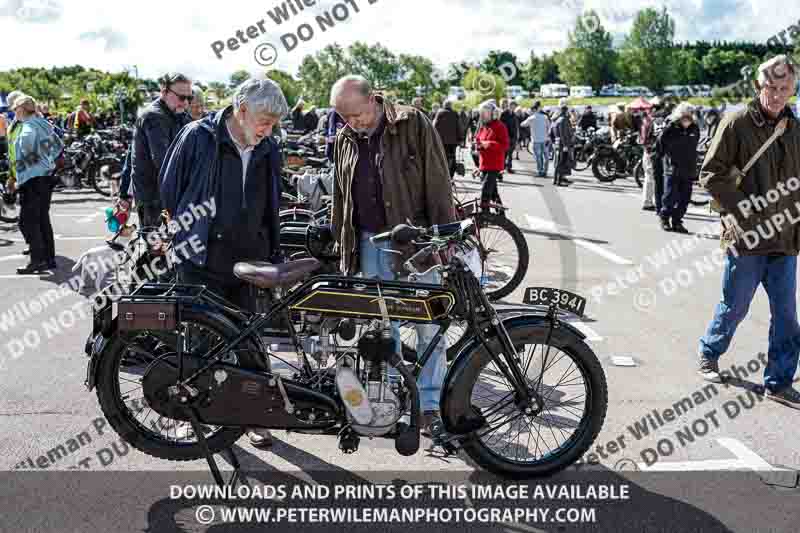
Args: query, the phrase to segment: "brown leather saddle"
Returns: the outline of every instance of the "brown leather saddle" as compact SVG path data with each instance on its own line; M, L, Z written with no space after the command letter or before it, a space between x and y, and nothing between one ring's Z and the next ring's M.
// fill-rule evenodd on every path
M235 276L259 288L267 289L291 285L305 278L319 268L322 264L316 259L309 258L278 264L274 264L266 262L239 262L235 264L234 269Z

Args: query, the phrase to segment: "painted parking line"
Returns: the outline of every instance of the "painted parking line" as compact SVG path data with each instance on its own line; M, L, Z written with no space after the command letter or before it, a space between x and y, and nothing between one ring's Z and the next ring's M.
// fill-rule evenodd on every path
M105 210L100 210L95 213L90 215L87 215L77 220L78 223L87 223L91 222L104 215L105 214Z
M738 440L730 438L719 438L715 440L735 455L735 459L675 462L658 462L649 467L643 463L636 463L641 471L709 471L732 470L749 470L761 472L766 471L783 471L784 469L774 467Z
M7 240L13 242L19 242L24 243L27 241L23 238L5 238L4 236L3 240ZM53 236L54 240L63 238L60 234L56 234Z
M575 244L595 253L609 260L610 261L620 265L634 265L632 261L617 255L594 243L589 242L582 239L571 239Z
M614 263L621 265L633 265L634 263L630 260L622 257L594 243L575 237L571 230L557 224L550 220L543 219L526 214L529 228L535 231L544 231L557 233L569 238L574 244L590 251Z
M109 236L70 236L68 237L62 237L57 240L64 241L70 241L91 240L106 240L112 238Z

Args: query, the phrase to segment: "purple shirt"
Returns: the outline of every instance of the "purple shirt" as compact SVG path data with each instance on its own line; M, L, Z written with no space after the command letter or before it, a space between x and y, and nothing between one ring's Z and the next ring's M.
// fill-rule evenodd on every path
M354 226L357 230L377 233L384 230L386 223L381 176L382 157L381 143L385 125L385 116L381 118L377 129L368 139L362 136L357 136L359 155L353 183L354 210L353 217Z

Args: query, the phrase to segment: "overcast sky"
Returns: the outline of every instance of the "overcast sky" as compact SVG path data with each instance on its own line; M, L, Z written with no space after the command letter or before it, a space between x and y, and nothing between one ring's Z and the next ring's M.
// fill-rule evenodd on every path
M676 22L676 40L745 40L761 42L800 20L800 3L757 0L671 0L663 3L647 0L318 0L278 26L267 14L285 2L274 0L171 1L165 0L0 0L0 33L5 44L0 55L0 70L25 66L60 66L77 64L116 72L136 64L140 76L154 78L169 70L180 70L202 81L227 80L231 72L242 68L254 72L264 70L255 60L256 47L263 42L273 43L279 55L273 66L295 74L302 58L335 41L345 46L357 40L384 45L394 52L425 55L441 68L454 61L479 59L492 49L510 50L524 60L532 49L538 54L565 47L567 31L584 9L596 8L605 27L618 38L629 29L634 13L643 7L666 5ZM287 51L280 37L307 23L316 31L310 39ZM244 31L247 42L234 51L224 48L221 59L216 58L210 43L235 37L238 30ZM315 18L328 12L344 20L323 32ZM266 32L253 39L246 36L247 28L260 22ZM302 5L316 0L288 0Z

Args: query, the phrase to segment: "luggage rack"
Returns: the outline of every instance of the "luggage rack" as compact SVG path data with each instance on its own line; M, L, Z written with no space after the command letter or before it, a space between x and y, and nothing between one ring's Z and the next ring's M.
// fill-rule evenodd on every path
M174 306L175 314L175 326L171 329L180 330L181 318L180 314L181 304L204 302L231 308L240 312L244 312L233 304L215 294L203 285L188 285L153 283L146 283L136 289L130 295L120 296L118 304L141 304L145 305L160 304ZM196 408L190 405L188 411L193 432L204 455L216 484L221 488L230 487L235 487L238 483L249 484L241 472L241 465L231 446L220 451L221 455L226 458L233 468L233 473L227 482L225 482L209 447L202 429ZM179 377L183 377L183 343L178 342L177 347L178 373ZM180 288L180 292L176 292L176 288Z

